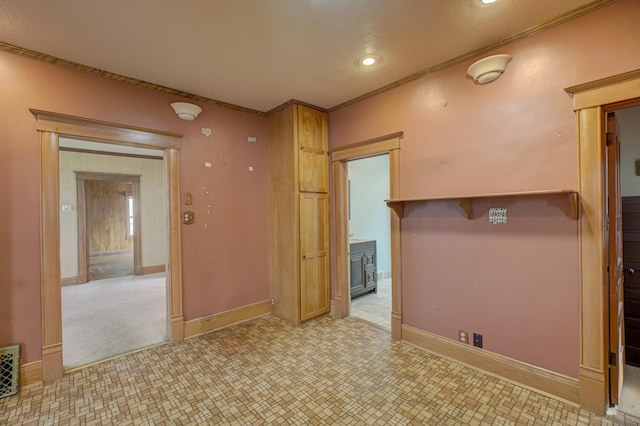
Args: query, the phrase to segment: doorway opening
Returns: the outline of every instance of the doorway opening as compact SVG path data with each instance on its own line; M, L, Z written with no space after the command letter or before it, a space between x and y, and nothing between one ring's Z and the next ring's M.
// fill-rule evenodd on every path
M617 410L640 418L640 99L635 106L624 105L606 109L608 116L607 125L611 126L616 125L615 129L607 128L607 133L616 135L619 142L619 160L617 165L620 184L616 203L621 209L621 237L623 284L617 292L612 292L610 297L615 298L609 306L622 308L623 313L610 316L610 324L613 328L609 337L615 347L617 343L615 334L619 333L620 347L619 365L623 370L617 373L619 377L612 377L610 381L612 402L617 401ZM615 395L616 381L620 381L618 388L619 395ZM612 367L612 375L616 373Z
M331 308L332 314L338 317L343 317L351 315L351 266L349 236L349 162L388 154L388 162L389 192L390 198L397 198L399 190L399 163L400 141L403 132L393 134L355 143L338 148L331 152L333 183L332 191L333 195L333 207L334 229L332 245L334 249L332 253L335 267L335 285ZM401 339L402 331L401 267L400 256L400 217L394 210L389 215L391 270L391 337L395 339ZM366 270L367 260L365 256L357 266L364 265L363 274Z
M166 192L163 173L163 151L134 148L114 153L111 145L64 138L60 139L59 166L61 216L60 221L60 241L62 288L63 367L70 369L164 342L168 339L165 267L166 263L165 206Z
M142 274L142 259L141 252L142 232L136 232L141 226L141 218L140 175L122 174L118 173L74 171L76 180L77 227L78 231L77 251L78 267L78 283L102 279ZM156 186L163 191L161 164L145 161L145 158L133 157L125 157L133 160L116 163L121 156L112 157L107 154L94 154L93 160L99 160L100 169L113 167L114 162L121 167L126 164L128 169L140 172L151 171L155 182L151 182L152 187ZM92 156L69 154L71 163ZM153 203L155 208L163 208L161 198ZM61 174L65 171L65 161L61 157Z
M132 183L128 182L88 180L85 183L85 204L86 210L88 246L89 250L89 261L87 265L89 281L134 275L134 250L133 237L134 233L133 218L134 204L132 195Z
M389 197L389 153L348 162L348 202L349 242L351 316L359 318L391 331L391 289L390 210L384 202Z
M184 337L184 320L182 310L181 256L180 247L179 144L180 134L147 129L39 110L30 109L36 119L40 145L41 209L41 265L42 377L46 383L60 378L64 372L63 361L62 318L62 286L60 218L64 218L61 211L60 175L59 165L60 137L90 142L105 143L115 151L121 152L133 147L144 148L161 151L163 156L162 167L166 192L164 196L166 258L166 312L167 334L172 342L182 341Z

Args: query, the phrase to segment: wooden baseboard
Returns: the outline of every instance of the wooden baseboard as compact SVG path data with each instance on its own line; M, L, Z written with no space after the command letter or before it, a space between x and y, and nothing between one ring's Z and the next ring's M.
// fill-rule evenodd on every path
M607 379L608 371L596 369L581 365L580 368L580 406L601 416L605 415L608 402L608 386Z
M162 264L161 265L143 266L142 270L142 274L145 275L162 272L165 272L165 266L166 265Z
M447 358L474 368L479 369L524 387L556 397L575 404L580 404L580 383L578 379L567 376L500 355L449 339L403 324L402 329L402 340L405 342Z
M42 361L38 360L30 363L22 364L20 368L20 388L36 384L41 384L43 381L43 376Z
M78 277L76 276L72 277L69 277L61 278L61 286L69 286L78 284Z
M184 338L186 339L198 336L209 332L253 319L271 313L271 306L270 299L257 303L196 319L184 322Z

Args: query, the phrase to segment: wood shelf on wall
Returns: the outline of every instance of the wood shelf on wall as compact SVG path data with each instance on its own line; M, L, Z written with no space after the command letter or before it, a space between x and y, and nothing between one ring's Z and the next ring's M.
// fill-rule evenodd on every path
M473 219L473 199L501 198L545 196L560 195L566 195L570 205L570 217L574 220L578 220L580 207L579 202L579 195L577 191L571 190L542 190L540 191L529 191L501 193L489 193L473 195L462 195L440 196L417 198L405 198L385 200L386 204L396 212L401 219L404 215L404 206L408 203L424 202L446 200L458 200L458 206L462 211L465 216L469 219Z

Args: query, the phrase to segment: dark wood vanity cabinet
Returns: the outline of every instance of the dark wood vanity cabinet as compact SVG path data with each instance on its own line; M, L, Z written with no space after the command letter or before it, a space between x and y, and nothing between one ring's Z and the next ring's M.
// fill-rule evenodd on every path
M376 240L356 239L350 240L350 295L352 299L363 294L371 292L377 292L376 244Z

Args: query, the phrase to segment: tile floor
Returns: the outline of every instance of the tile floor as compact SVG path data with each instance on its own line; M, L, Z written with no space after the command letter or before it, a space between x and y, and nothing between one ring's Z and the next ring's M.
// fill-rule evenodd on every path
M637 417L640 417L640 367L632 366L627 364L624 368L624 383L619 405L617 410Z
M274 317L267 316L183 342L158 346L68 373L53 383L28 387L16 395L0 399L0 425L92 425L96 424L205 425L229 424L238 425L283 424L288 425L559 425L640 425L640 419L619 415L604 419L571 405L433 355L404 343L391 341L388 332L351 318L341 319L325 316L296 327Z
M351 315L357 318L373 323L389 331L391 330L391 278L377 280L377 293L370 293L357 297L351 301Z

